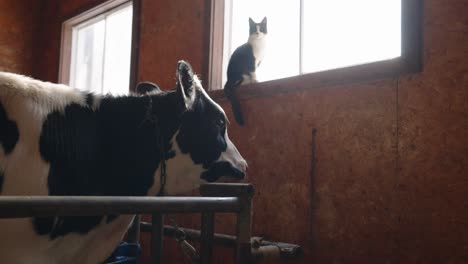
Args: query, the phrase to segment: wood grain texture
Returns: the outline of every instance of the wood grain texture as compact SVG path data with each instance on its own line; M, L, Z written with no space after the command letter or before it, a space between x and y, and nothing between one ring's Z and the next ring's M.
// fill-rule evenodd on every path
M182 0L160 1L142 0L141 7L142 11L141 18L141 27L140 52L138 80L149 80L156 83L164 90L175 88L175 72L177 61L183 59L189 61L197 74L201 74L203 70L202 65L203 60L208 59L208 54L203 49L204 22L205 0L199 0L188 1Z
M39 29L39 20L41 9L41 1L35 1L19 0L17 1L0 1L0 71L14 72L29 75L33 75L34 55L34 49L37 42L37 33Z
M399 124L400 128L399 139L398 201L397 214L400 220L398 240L401 263L468 263L468 129L468 26L466 1L452 0L442 3L438 1L426 1L425 14L425 56L424 71L419 75L407 78L402 78L399 89Z

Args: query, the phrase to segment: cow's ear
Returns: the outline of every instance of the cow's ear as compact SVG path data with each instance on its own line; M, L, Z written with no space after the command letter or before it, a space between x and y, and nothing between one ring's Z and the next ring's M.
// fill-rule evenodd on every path
M137 84L136 88L136 92L139 94L144 94L152 92L161 92L161 90L156 84L149 82L141 82Z
M194 74L192 68L188 62L183 61L179 61L177 65L177 92L181 97L183 101L186 110L191 109L193 104L195 100L195 95L194 78Z

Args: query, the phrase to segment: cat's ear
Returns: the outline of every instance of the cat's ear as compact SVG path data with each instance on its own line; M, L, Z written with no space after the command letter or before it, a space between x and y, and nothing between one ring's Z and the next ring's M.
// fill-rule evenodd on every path
M267 22L267 17L265 16L261 22L262 24L266 24Z
M194 81L194 74L191 65L187 62L182 60L177 63L177 84L176 91L180 96L182 100L185 110L191 109L195 100L196 95Z
M249 25L251 26L256 24L253 20L253 19L249 17Z
M155 92L161 92L161 90L156 84L149 82L141 82L137 84L136 89L135 89L138 94L143 94Z

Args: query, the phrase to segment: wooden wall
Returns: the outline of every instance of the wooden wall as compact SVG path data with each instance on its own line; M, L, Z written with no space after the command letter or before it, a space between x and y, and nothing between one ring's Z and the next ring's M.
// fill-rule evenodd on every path
M39 19L42 6L40 1L16 0L14 1L0 1L0 71L14 72L29 75L33 75L34 61L34 56L33 52L37 44L37 33L39 29Z
M254 233L275 240L300 244L305 248L305 257L300 263L468 263L468 41L467 6L465 0L426 0L424 8L424 70L419 74L337 86L315 88L296 92L244 98L243 102L247 124L242 129L233 123L230 128L230 136L249 163L249 181L255 185L257 191L254 203ZM200 74L209 52L206 48L206 21L209 8L204 0L183 1L142 0L142 12L138 79L156 82L164 88L173 87L175 82L175 65L178 59L188 59ZM43 34L37 52L42 57L33 75L44 80L56 81L58 72L58 58L60 43L60 23L71 14L102 1L51 0L46 2ZM217 231L234 232L232 216L219 216L216 221ZM311 179L311 145L313 128L317 129L316 146L316 168ZM172 263L181 263L179 253L171 242L165 246ZM228 263L232 251L216 250L217 263ZM177 218L180 224L197 226L198 216ZM233 120L227 101L218 100ZM1 22L21 26L21 22L5 21ZM14 45L22 47L28 46L21 41ZM26 59L22 67L31 67Z

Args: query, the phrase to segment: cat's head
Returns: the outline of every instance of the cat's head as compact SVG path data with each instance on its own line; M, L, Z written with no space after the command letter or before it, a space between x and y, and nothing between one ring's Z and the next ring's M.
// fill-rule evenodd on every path
M265 16L262 21L259 23L257 23L250 18L249 17L249 21L250 37L251 37L259 39L263 38L267 33L267 19Z

